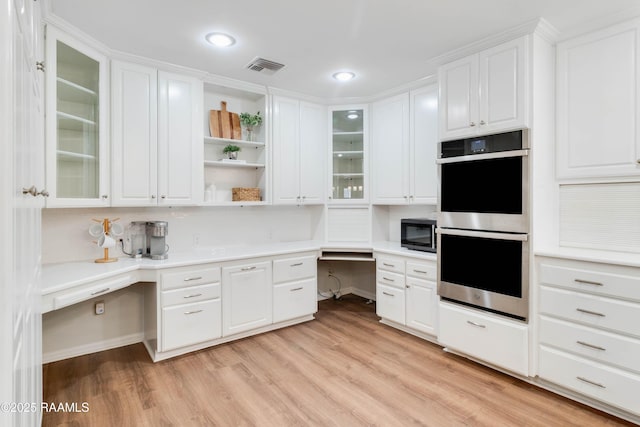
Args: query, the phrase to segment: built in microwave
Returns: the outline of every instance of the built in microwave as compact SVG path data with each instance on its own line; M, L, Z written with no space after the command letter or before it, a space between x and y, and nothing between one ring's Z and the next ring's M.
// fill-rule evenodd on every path
M411 219L401 219L401 246L413 250L429 252L436 252L436 241L437 241L435 232L436 228L436 220L421 218L415 218Z

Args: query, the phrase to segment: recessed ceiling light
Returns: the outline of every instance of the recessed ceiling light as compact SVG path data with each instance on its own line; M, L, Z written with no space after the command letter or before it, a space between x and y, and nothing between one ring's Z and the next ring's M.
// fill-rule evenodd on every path
M355 77L355 73L347 71L340 71L342 72L337 72L333 74L333 78L339 81L347 81L352 79Z
M228 34L213 32L215 33L210 33L205 36L206 40L213 45L219 47L228 47L232 45L236 42L234 38Z
M357 113L349 113L347 116L348 119L357 119L359 117Z

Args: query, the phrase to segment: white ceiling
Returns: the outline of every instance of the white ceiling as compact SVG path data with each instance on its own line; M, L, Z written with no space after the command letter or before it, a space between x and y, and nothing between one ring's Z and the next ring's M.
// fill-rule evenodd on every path
M347 98L373 95L430 75L435 71L430 59L488 36L542 16L562 33L589 22L598 22L604 17L636 13L638 0L299 0L105 0L51 0L51 12L113 49L193 68L236 79L326 98ZM244 68L256 56L282 63L287 66L272 77ZM206 43L203 36L214 31L228 32L238 40L234 46L226 49L216 48ZM336 70L353 70L358 78L348 83L338 83L330 77Z

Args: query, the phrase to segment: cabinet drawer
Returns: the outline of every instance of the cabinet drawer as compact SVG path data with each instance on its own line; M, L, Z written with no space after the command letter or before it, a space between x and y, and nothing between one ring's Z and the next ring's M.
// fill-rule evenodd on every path
M162 292L161 296L162 300L162 307L167 307L172 305L192 303L206 300L219 298L221 294L221 288L220 283L213 283L209 284L176 289Z
M502 318L441 302L439 313L439 331L438 338L441 344L492 364L523 375L528 375L528 329L526 324Z
M378 269L376 277L377 282L384 285L396 287L404 289L405 283L405 278L403 274L394 273Z
M625 371L610 367L553 349L542 346L539 355L539 376L546 380L636 414L640 414L640 376Z
M221 272L219 267L213 267L215 268L197 269L187 269L179 271L163 273L160 275L163 290L199 285L203 284L219 282L221 278Z
M556 265L546 262L540 263L540 272L539 277L540 283L559 286L579 291L584 291L600 295L617 297L640 301L640 269L637 270L637 276L628 275L602 271L605 267L610 268L612 266L603 266L602 270L598 270L598 264L574 262L566 265ZM636 271L625 267L617 267L616 269L623 272L634 273Z
M436 281L437 279L437 268L435 262L432 263L407 261L406 266L406 272L407 276L409 276L427 280Z
M378 256L376 264L378 269L404 274L405 272L405 263L403 259L387 256Z
M280 283L309 278L316 277L317 271L317 260L316 256L306 256L300 257L273 260L273 283Z
M405 325L405 290L378 283L376 289L376 314L381 317Z
M78 290L70 290L61 292L61 294L54 297L53 300L53 308L58 309L83 301L93 298L95 298L128 286L136 282L134 276L129 274L118 276L118 277L100 281L87 288L80 286Z
M162 334L163 339L161 352L206 341L215 339L221 337L222 328L221 313L221 303L220 299L215 299L197 303L178 305L162 309Z
M317 280L314 278L305 280L274 286L273 303L273 319L274 323L312 314L317 311Z
M640 304L590 295L564 290L540 286L540 312L549 315L575 321L592 326L619 332L640 336L640 325L634 319L640 318Z
M541 344L551 346L626 369L633 370L640 372L640 340L587 327L544 316L541 316L539 334Z

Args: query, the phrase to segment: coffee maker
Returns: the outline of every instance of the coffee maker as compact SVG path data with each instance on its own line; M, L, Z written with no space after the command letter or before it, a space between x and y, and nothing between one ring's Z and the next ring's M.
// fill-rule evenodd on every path
M129 237L131 244L131 251L129 255L136 258L144 257L148 257L154 260L162 260L168 258L168 246L166 243L166 237L168 233L168 222L164 221L134 221L129 225L128 230Z

